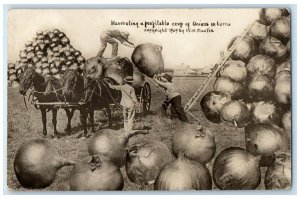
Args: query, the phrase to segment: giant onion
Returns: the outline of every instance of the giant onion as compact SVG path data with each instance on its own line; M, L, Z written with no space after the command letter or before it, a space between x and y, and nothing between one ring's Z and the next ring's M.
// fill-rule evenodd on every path
M251 116L250 112L245 104L239 101L230 101L223 105L223 106L220 112L221 114L221 120L227 124L231 126L243 127L251 122Z
M108 129L104 129L99 132L98 132L93 136L88 144L88 151L89 155L96 155L98 154L103 155L107 157L114 163L118 166L120 167L124 165L125 163L127 151L126 152L126 147L128 142L131 137L137 134L147 134L147 132L143 131L133 131L129 133L115 131L115 130Z
M291 177L292 176L291 169L291 154L288 152L279 152L275 154L275 161L272 166L269 167L266 173L265 178L265 186L267 190L277 190L290 189L291 187L292 182Z
M135 183L140 184L153 184L160 171L165 165L173 160L173 157L168 147L162 142L151 140L143 140L134 144L129 148L126 159L126 170L128 178Z
M238 82L242 82L246 80L247 76L247 70L244 62L243 62L239 60L235 60L231 61L227 61L224 66L220 71L220 76L225 77L227 77L233 80Z
M42 139L35 139L27 142L21 145L17 151L14 161L14 170L18 180L23 187L36 189L43 188L47 187L52 184L56 177L56 174L59 169L65 166L73 165L75 163L61 157L55 147L51 143L46 140Z
M291 124L292 126L291 117L291 112L290 110L288 111L287 112L283 114L282 119L282 125L285 130L291 139L291 127L292 129Z
M280 62L284 61L287 58L288 54L288 47L283 44L282 43L281 41L271 36L267 36L260 44L259 49L259 53L268 55L270 57L274 59L275 61Z
M251 112L252 112L253 120L255 122L268 122L272 123L276 125L280 125L281 121L281 111L279 107L273 102L261 101L257 102L254 102L253 105Z
M231 95L232 99L239 99L243 97L245 89L243 85L239 82L234 81L226 77L218 77L213 86L215 91L220 91L228 94Z
M150 77L152 77L156 74L161 73L161 72L164 68L164 62L161 51L162 51L162 46L153 44L151 43L145 43L137 46L134 50L131 57L132 61L142 73Z
M265 100L269 100L273 99L274 93L274 85L273 81L269 78L263 75L256 75L249 80L248 85L248 91L247 93L250 100L254 101Z
M262 8L259 13L259 18L262 23L268 26L269 25L275 20L280 17L284 15L286 11L284 9L278 8Z
M247 151L254 155L263 155L265 159L269 159L266 157L273 157L274 152L281 151L285 151L289 149L289 140L287 134L284 132L278 127L270 123L253 123L245 127L245 138ZM271 162L265 162L265 163L261 165L270 165ZM272 161L272 158L270 158L270 161Z
M70 190L75 191L105 191L118 190L122 190L124 185L124 181L120 169L104 156L96 155L92 155L94 156L89 156L83 159L75 165L72 171L71 171L69 184L70 186Z
M260 156L255 156L249 153L245 150L241 148L235 147L231 147L226 149L225 149L219 153L214 162L213 167L213 179L215 184L219 189L224 190L252 190L257 188L260 183L261 179L261 174L259 164Z
M291 100L291 79L289 78L284 78L286 79L281 79L279 82L277 78L276 84L274 89L274 93L276 101L281 104L287 105L290 104Z
M180 152L184 153L186 157L190 159L190 160L194 160L200 163L205 164L209 162L214 156L216 150L216 146L215 139L212 133L206 128L200 125L194 124L183 124L177 128L173 136L172 141L172 149L175 155L178 156Z
M257 47L255 42L253 38L249 36L245 36L239 44L238 43L234 51L231 56L232 59L235 60L241 60L244 62L246 62L257 53ZM229 49L233 43L236 39L236 37L234 37L228 46Z
M291 67L290 62L291 61L287 60L283 62L276 66L276 74L278 74L283 71L287 71L289 72L291 71Z
M223 105L227 102L231 100L231 96L222 92L216 91L212 91L205 94L200 103L201 107L201 108L204 114L209 121L216 123L220 123L220 111Z
M208 169L203 165L194 161L187 159L181 152L176 160L166 165L165 166L155 181L154 188L156 190L168 190L172 191L193 190L212 190L212 183L211 176Z
M248 33L248 35L252 37L258 42L259 42L265 38L267 36L268 32L268 27L265 25L261 23L262 22L258 20L256 21L255 21L253 25L250 29Z
M271 25L270 24L269 35L274 37L280 40L283 44L287 44L290 38L290 18L286 17L280 17L273 21Z
M248 71L250 75L255 75L259 74L264 75L270 77L274 77L275 73L275 61L271 58L265 55L256 55L250 59L247 65L247 71Z

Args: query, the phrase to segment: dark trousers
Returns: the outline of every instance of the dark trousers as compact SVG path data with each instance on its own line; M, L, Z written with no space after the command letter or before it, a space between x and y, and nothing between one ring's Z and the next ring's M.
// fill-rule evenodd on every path
M179 95L175 97L170 100L165 100L162 106L166 111L170 103L171 105L171 110L173 113L173 111L177 114L178 118L181 122L189 122L188 118L187 117L181 104L181 96Z

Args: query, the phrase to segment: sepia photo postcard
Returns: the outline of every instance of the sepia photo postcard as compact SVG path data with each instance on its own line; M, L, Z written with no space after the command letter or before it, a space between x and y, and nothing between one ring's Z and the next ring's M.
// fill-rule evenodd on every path
M7 66L7 96L6 173L6 187L9 192L52 192L57 191L75 194L81 191L100 193L107 191L134 191L155 193L166 191L179 193L183 191L199 193L221 192L225 190L254 192L277 191L284 194L292 190L295 182L293 166L294 131L292 131L292 75L295 64L293 55L296 24L292 24L297 13L291 6L278 6L245 7L145 8L130 8L116 9L96 8L92 9L78 8L74 9L36 8L8 9L7 14Z

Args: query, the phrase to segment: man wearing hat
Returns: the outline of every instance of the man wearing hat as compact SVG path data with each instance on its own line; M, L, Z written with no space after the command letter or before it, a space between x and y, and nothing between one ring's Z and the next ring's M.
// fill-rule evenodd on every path
M110 43L112 46L112 57L116 57L118 54L118 40L124 45L131 48L135 48L134 44L129 41L128 40L129 34L128 32L124 32L117 30L105 30L107 31L103 31L100 35L100 42L101 46L99 51L97 55L98 57L102 57L107 45L107 43Z
M135 107L139 107L139 103L136 96L134 88L131 86L133 82L133 78L132 76L128 76L124 78L125 84L121 85L113 85L109 83L109 87L116 90L120 90L122 94L122 96L120 104L123 108L124 126L125 132L131 132L133 129L135 115L136 111L135 112Z
M156 75L153 77L157 84L158 84L165 89L167 96L167 102L165 101L162 106L167 109L167 108L170 102L171 105L173 109L174 108L176 115L177 113L178 119L182 122L189 122L189 121L185 113L181 103L181 96L179 92L177 90L172 82L172 76L168 74L162 74L160 75Z

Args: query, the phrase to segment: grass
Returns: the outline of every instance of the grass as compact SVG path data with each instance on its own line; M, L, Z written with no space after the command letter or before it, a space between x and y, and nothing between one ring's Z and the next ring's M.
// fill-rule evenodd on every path
M40 111L31 106L26 110L22 96L18 94L18 89L8 88L8 121L7 144L7 181L8 189L14 191L23 191L27 190L20 185L15 175L13 168L13 162L16 151L21 144L29 140L42 137L42 124ZM158 111L162 103L165 98L161 91L151 84L152 94L152 98L151 109L153 113L142 118L142 121L151 124L152 129L149 135L138 135L129 140L129 145L143 138L163 141L171 150L171 138L176 129L180 124L180 122L171 120L167 118L162 118L158 116ZM245 148L244 133L244 128L239 128L229 127L224 124L215 124L208 121L204 116L200 108L199 103L197 103L192 110L195 115L200 119L200 123L211 130L215 137L217 145L215 157L221 151L226 148L233 146ZM67 157L75 161L79 161L88 155L87 148L88 139L77 139L76 137L80 130L79 125L79 113L76 111L72 121L73 133L71 136L65 136L58 140L47 139L56 146L62 156ZM203 78L186 79L182 78L175 79L174 82L180 90L182 95L183 104L186 103L198 88ZM56 179L52 185L39 191L65 191L69 190L68 180L72 167L64 167L58 171ZM124 167L121 170L125 181L124 190L153 190L153 186L140 186L133 183L129 180ZM58 115L58 131L63 132L66 125L66 115L63 110L59 110ZM53 134L51 111L47 115L47 124L48 134ZM96 124L105 119L102 112L97 112L95 116ZM120 113L115 113L115 124L122 122L122 117ZM258 189L264 189L263 180L266 169L262 167L262 181ZM214 159L206 165L211 172ZM212 189L217 189L214 184Z

